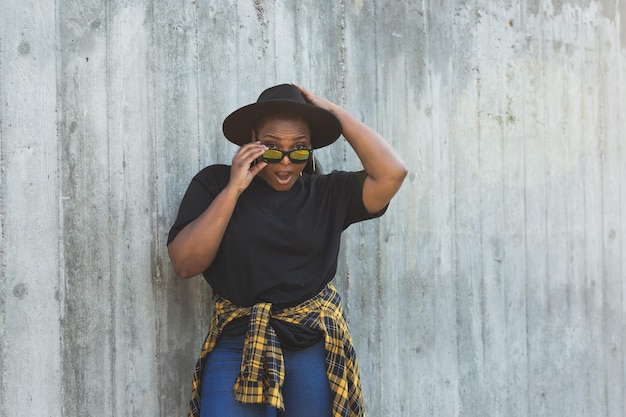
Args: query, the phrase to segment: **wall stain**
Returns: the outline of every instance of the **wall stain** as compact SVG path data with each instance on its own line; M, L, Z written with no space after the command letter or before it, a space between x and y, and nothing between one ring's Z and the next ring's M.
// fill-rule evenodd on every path
M19 45L18 48L18 52L23 55L26 55L30 53L31 49L30 43L26 41L22 41Z
M13 294L16 298L21 300L25 298L28 293L27 286L23 283L18 283L13 289Z
M264 10L263 1L261 0L255 0L254 2L254 6L256 11L257 19L263 26L264 23L264 15L265 11Z

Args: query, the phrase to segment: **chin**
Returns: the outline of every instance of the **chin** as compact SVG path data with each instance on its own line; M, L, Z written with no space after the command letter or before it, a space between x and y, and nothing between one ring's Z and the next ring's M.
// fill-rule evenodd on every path
M291 189L295 183L295 181L287 184L282 184L275 182L269 182L269 184L274 190L279 191L287 191Z

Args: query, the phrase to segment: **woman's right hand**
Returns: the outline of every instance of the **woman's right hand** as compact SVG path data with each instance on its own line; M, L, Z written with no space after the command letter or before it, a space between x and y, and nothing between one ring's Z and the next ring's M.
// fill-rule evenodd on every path
M247 144L241 147L232 160L230 176L228 187L231 187L240 194L249 186L253 179L267 164L261 160L254 163L268 148L260 142L256 141Z

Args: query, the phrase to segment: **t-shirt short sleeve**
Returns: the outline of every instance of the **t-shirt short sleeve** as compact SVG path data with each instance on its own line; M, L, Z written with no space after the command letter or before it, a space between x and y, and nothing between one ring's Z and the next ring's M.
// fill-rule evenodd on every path
M333 181L337 183L336 189L345 194L347 208L344 229L352 224L366 220L380 217L386 212L388 205L376 213L372 213L368 212L364 205L362 195L363 189L363 185L367 176L365 171L352 172L338 171L332 172Z
M169 232L167 243L169 244L185 226L200 216L209 206L212 202L228 183L230 172L230 168L225 165L213 165L205 168L196 175L190 183L184 195L180 205L177 217Z

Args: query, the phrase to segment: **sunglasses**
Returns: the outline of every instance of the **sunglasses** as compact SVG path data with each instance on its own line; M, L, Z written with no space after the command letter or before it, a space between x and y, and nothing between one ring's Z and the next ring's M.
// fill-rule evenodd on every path
M302 164L307 163L313 151L309 149L298 149L289 151L285 151L277 149L271 149L264 152L262 156L263 161L269 164L273 164L280 163L284 157L284 156L288 156L290 161L295 164Z

